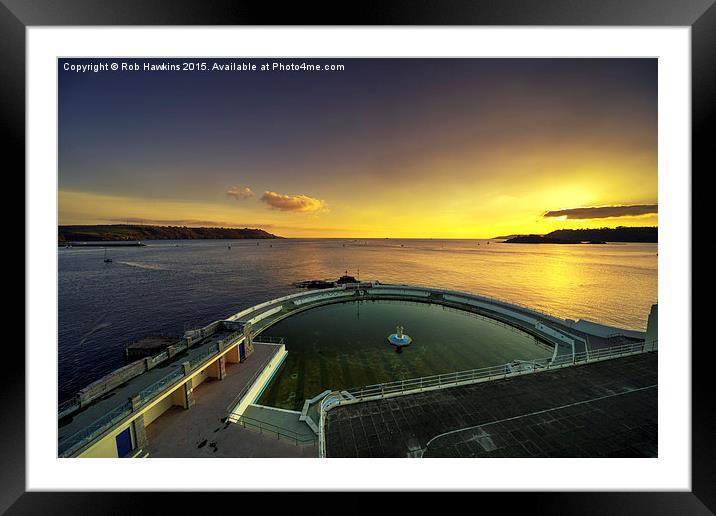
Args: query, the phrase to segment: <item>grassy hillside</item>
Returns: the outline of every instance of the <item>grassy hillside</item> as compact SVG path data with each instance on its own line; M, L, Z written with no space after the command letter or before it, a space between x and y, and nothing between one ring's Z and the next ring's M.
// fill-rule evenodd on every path
M556 230L546 235L547 237L570 241L594 241L619 242L645 242L654 243L658 242L658 227L618 227L616 228L582 229L572 230Z
M545 235L514 235L500 238L507 238L506 243L570 243L593 242L620 242L643 243L658 243L658 227L618 227L616 228L576 229L565 229L553 231Z
M282 238L260 229L242 228L224 228L202 227L169 226L133 225L70 225L66 226L58 226L58 242L105 241L169 240L196 239L265 239Z

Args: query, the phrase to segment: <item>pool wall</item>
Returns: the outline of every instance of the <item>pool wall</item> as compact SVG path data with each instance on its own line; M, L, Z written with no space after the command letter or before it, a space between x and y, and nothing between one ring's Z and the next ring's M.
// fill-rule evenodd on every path
M645 332L616 328L589 321L564 319L516 304L487 296L420 286L396 284L381 284L372 282L341 285L330 289L315 290L293 294L268 301L243 310L225 319L241 324L254 325L254 336L286 318L304 311L330 304L366 300L403 300L435 304L479 314L526 332L553 347L552 363L556 366L559 351L559 363L573 363L575 354L590 353L589 344L586 339L573 333L581 333L588 338L591 329L594 337L621 335L644 340ZM231 412L231 418L238 418L248 406L256 401L268 386L285 359L287 353L284 347L263 370ZM564 330L573 328L574 332L568 332Z
M237 404L230 410L229 419L237 419L243 414L247 407L255 402L261 395L266 388L268 386L286 358L287 352L283 343L277 352L272 357L263 369L259 373L255 380L250 385L245 394L239 399Z
M508 319L504 322L522 330L526 330L556 347L558 342L571 347L577 339L585 350L588 343L581 337L563 332L547 324L554 323L563 328L598 337L605 337L618 334L637 339L645 339L645 332L614 327L584 320L563 319L534 309L488 296L412 285L367 283L358 283L342 285L329 289L296 293L259 304L241 311L227 318L232 321L251 322L266 321L260 331L295 313L327 304L356 300L387 299L404 299L466 308L469 312L474 307L496 315L505 315Z

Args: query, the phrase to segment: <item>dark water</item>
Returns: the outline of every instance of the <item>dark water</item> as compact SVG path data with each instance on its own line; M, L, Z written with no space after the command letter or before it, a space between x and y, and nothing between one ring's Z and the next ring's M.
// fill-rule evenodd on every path
M266 241L230 241L214 241L148 242L149 246L122 249L112 248L108 251L114 263L104 264L104 249L59 249L59 336L59 392L61 400L124 363L123 350L126 343L151 333L181 334L185 328L200 326L266 300L297 291L291 284L300 279L335 278L346 271L365 280L419 284L491 295L571 318L584 318L628 328L644 329L650 305L657 301L657 244L559 245L499 244L473 240L393 240L288 239Z
M268 329L264 334L284 337L288 354L281 369L259 400L259 404L300 411L305 401L328 389L348 389L379 383L503 364L516 359L528 360L552 356L552 348L538 344L528 334L497 324L486 318L432 304L392 301L363 301L329 305L309 310L286 319ZM399 353L387 342L387 336L396 332L396 324L402 324L413 342Z

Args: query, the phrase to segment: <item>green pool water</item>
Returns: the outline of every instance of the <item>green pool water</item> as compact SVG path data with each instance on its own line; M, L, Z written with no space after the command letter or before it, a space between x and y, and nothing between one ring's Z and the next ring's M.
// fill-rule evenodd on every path
M522 331L499 324L487 318L435 304L382 300L340 303L314 308L287 318L266 330L261 334L284 338L288 354L281 368L258 400L258 404L300 411L305 401L328 389L336 390L502 364L517 359L528 360L552 356L551 348ZM399 353L387 341L388 335L395 332L399 323L414 341Z

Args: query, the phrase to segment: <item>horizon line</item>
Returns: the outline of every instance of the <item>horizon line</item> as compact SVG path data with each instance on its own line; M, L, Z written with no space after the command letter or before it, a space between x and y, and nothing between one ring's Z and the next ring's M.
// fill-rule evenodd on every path
M488 237L482 236L463 237L435 236L413 236L409 237L393 236L308 236L280 236L260 227L240 226L164 225L136 223L111 223L109 224L58 224L58 228L76 226L132 226L189 228L194 229L210 229L259 230L281 239L354 239L352 240L381 239L424 240L486 240L507 238L517 236L530 236L535 235L542 236L557 231L579 231L602 230L612 230L622 228L626 228L630 229L641 228L658 229L659 225L645 226L621 226L609 227L605 226L588 228L562 228L550 231L546 233L528 233L512 232L501 235Z

